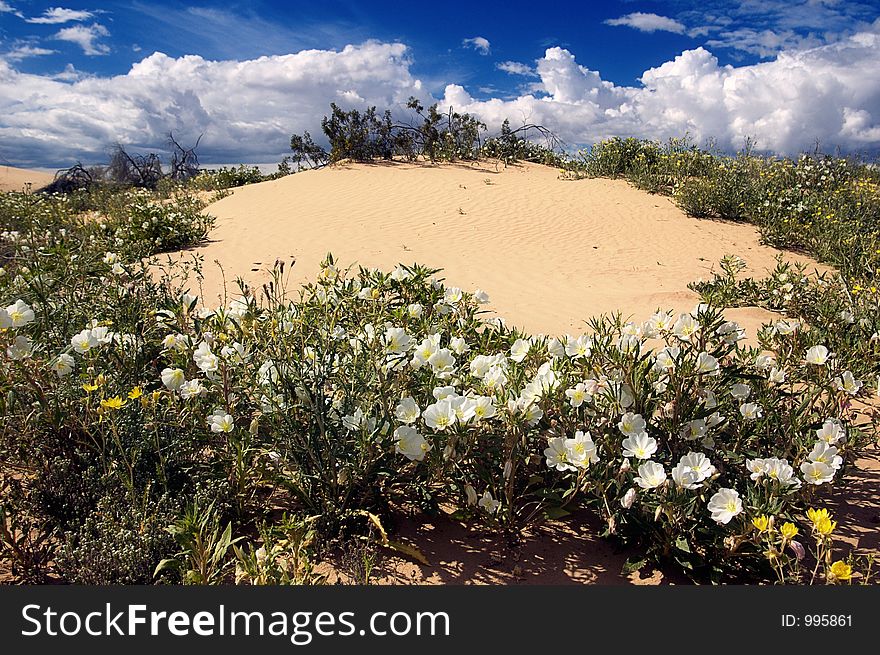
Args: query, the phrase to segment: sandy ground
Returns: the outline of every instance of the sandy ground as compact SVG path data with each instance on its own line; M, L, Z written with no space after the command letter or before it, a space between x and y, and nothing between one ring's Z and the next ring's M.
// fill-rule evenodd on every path
M761 245L756 230L748 225L695 219L685 216L668 198L644 193L619 180L560 181L557 170L532 164L497 169L488 164L431 166L399 164L345 165L301 173L278 180L239 188L206 210L218 218L209 244L193 250L205 256L205 301L215 303L223 286L215 260L222 262L228 281L241 274L252 285L269 279L263 270L277 259L297 260L289 280L291 286L313 279L320 261L331 250L338 262L391 269L398 263L419 263L443 269L447 283L470 291L480 287L491 295L490 307L510 323L539 334L579 333L588 317L617 310L643 321L657 308L691 310L699 298L686 287L689 282L710 277L712 268L726 253L740 254L757 275L775 266L776 250ZM740 322L751 334L773 315L758 309L744 308L729 311L729 318ZM787 252L788 260L813 262Z
M55 176L49 173L18 168L7 166L0 166L0 192L26 190L28 184L31 184L30 190L36 190L51 183Z

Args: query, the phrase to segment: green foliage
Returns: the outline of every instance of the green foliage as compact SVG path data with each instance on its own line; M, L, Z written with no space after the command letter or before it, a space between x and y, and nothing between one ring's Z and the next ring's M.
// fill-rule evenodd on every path
M236 167L223 167L219 169L213 169L203 170L189 180L189 186L195 189L217 191L258 183L264 181L264 176L256 166L248 167L243 164Z
M481 134L487 130L486 125L473 116L456 112L451 108L446 112L440 112L437 104L425 107L414 97L409 99L407 107L413 114L408 122L394 122L390 109L379 114L374 106L362 111L355 109L346 111L331 103L331 114L322 120L322 129L331 146L328 152L315 143L308 132L291 137L292 160L300 168L312 168L346 159L361 162L399 158L410 161L423 158L432 162L445 161L471 161L483 157L497 158L507 163L518 161L530 161L555 166L565 165L568 159L558 152L559 140L543 126L527 125L511 130L508 120L504 122L500 133L483 142ZM525 137L535 132L546 141L546 145L537 144Z

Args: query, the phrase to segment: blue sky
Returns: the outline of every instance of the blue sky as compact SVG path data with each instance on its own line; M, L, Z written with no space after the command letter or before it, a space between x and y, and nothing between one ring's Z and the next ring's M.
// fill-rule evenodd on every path
M880 143L880 85L875 58L880 27L878 3L835 0L695 0L587 2L422 3L333 1L315 2L46 2L0 0L0 111L0 156L14 163L45 166L66 163L73 158L99 160L107 141L118 140L144 150L160 146L162 133L207 133L203 148L208 159L270 161L284 153L284 134L308 128L315 132L326 104L386 104L397 111L409 94L466 108L490 123L539 117L574 147L616 133L659 138L685 132L734 148L744 136L757 136L767 150L789 151L807 147L818 138L830 147L874 151ZM757 109L741 93L745 84L756 97ZM775 93L789 83L797 93ZM843 69L862 71L859 82Z

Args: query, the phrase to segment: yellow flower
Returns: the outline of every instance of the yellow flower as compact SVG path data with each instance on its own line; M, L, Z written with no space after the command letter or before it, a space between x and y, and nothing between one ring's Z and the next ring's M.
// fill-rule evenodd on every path
M108 398L101 401L101 407L108 409L114 410L118 410L122 408L126 403L118 396L113 396L115 397Z
M807 511L807 515L813 524L814 530L823 536L828 536L836 529L837 522L833 520L827 509L821 509L817 510L812 508Z
M90 393L97 390L100 387L96 384L90 383L85 383L81 386L86 393Z
M795 537L798 533L798 529L795 525L790 522L786 522L781 526L780 531L782 535L785 540L790 540Z
M850 580L852 576L852 567L848 564L841 560L838 560L831 565L830 570L830 577L835 580L846 581Z
M751 520L753 525L760 533L767 531L770 526L770 519L766 515L762 515Z
M137 399L141 397L143 392L140 386L135 386L128 394L128 398L133 400Z

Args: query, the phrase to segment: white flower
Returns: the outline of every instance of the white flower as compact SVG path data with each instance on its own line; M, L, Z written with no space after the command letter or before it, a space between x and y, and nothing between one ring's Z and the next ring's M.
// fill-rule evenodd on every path
M411 365L417 369L427 364L430 358L439 351L440 338L440 334L434 334L427 337L415 348Z
M850 371L845 371L841 376L835 377L833 381L835 384L837 389L845 392L851 395L856 395L864 384L860 381L855 379L853 375Z
M819 485L833 481L835 471L833 467L821 462L803 462L800 466L801 472L806 482L813 485Z
M738 400L744 400L750 396L751 390L749 386L741 383L737 383L732 386L730 392L731 396Z
M722 525L729 523L732 519L743 511L743 507L742 502L737 491L729 488L722 488L709 499L708 507L713 520Z
M474 400L474 415L475 421L478 421L494 417L496 414L496 409L493 398L486 396L477 396Z
M395 281L401 282L412 278L412 274L405 268L401 265L399 265L390 273L390 278Z
M638 469L638 475L634 480L636 484L643 489L652 489L660 486L666 481L667 477L666 471L662 465L651 460L640 465Z
M189 344L189 338L187 335L178 333L179 334L169 334L164 337L161 343L164 350L175 350L179 352L185 351Z
M432 391L433 398L438 401L454 398L458 396L455 386L437 386Z
M449 305L454 305L461 301L463 294L461 289L457 287L451 287L446 289L444 293L443 302Z
M115 275L119 276L125 274L125 268L118 262L113 264L111 268L111 272Z
M410 347L411 339L403 328L395 327L390 327L386 329L383 338L383 343L385 347L385 351L390 354L404 354Z
M476 402L471 398L464 396L459 396L450 399L450 404L458 422L464 426L475 416L476 406Z
M566 343L565 349L566 353L570 358L575 359L583 357L589 357L590 353L591 353L592 343L591 339L585 335L582 335L576 338L569 336Z
M760 458L746 459L746 467L750 474L750 478L755 481L760 480L763 476L767 474L768 466L765 459Z
M208 423L212 432L217 433L228 433L233 431L235 427L234 420L232 416L221 409L217 409L208 418Z
M674 335L683 341L687 341L700 330L700 323L690 314L681 314L673 326L672 330Z
M776 323L773 330L776 334L783 335L788 335L793 333L800 328L800 322L796 320L781 320Z
M510 359L516 362L522 362L528 354L531 348L531 341L524 339L517 339L510 349Z
M661 333L669 330L673 327L674 318L673 314L669 312L657 312L648 319L647 324L651 331Z
M412 318L418 318L422 316L423 312L423 306L418 303L413 303L408 305L407 309L408 315Z
M458 355L462 355L470 351L470 348L465 339L461 337L454 337L450 339L450 348L454 353Z
M808 456L809 461L816 463L822 463L827 465L836 471L840 469L842 465L843 459L838 453L838 448L820 440L816 442L812 450Z
M450 400L446 399L437 402L427 407L422 413L422 418L427 426L436 431L444 431L455 424L457 417Z
M721 337L723 342L728 345L732 345L738 341L742 340L745 336L745 331L735 322L730 321L722 324L715 332Z
M184 371L178 368L164 368L161 373L161 379L164 386L168 389L174 391L180 389L185 382L185 378Z
M677 347L665 347L658 352L655 356L655 361L654 366L655 370L662 371L673 369L675 366L675 361L680 354L681 350Z
M641 460L646 460L651 458L658 448L657 440L643 432L639 434L628 436L622 443L624 457L634 457Z
M549 355L553 357L561 357L565 355L565 347L560 339L553 337L547 340L546 346Z
M479 288L474 291L473 296L476 301L480 304L486 304L490 302L489 296L486 292Z
M707 423L705 419L693 419L683 425L680 431L682 438L689 440L695 440L706 436L708 429Z
M491 366L483 381L486 387L490 389L502 388L508 383L508 378L504 368L499 366Z
M102 260L104 264L112 265L118 261L118 254L111 252L106 252Z
M6 348L6 353L9 358L13 360L20 360L30 356L33 350L33 344L30 338L26 336L21 335L16 337L12 343Z
M66 353L60 353L51 364L52 369L60 379L70 374L73 370L75 365L75 361L73 357Z
M555 437L548 440L548 446L544 451L544 455L546 459L546 463L549 468L554 468L559 471L575 470L574 466L568 462L568 457L567 450L565 446L565 439L561 437Z
M22 300L18 299L13 304L6 307L5 310L11 325L5 327L19 328L24 326L35 320L35 316L31 307Z
M440 374L447 373L451 371L455 364L455 359L451 352L448 348L441 348L429 357L427 361L431 366L434 373L439 375Z
M99 345L107 345L113 342L117 335L104 326L96 326L91 329L92 335Z
M395 415L402 423L409 424L413 423L418 419L421 414L421 410L415 400L411 397L406 397L395 407Z
M597 450L589 432L576 431L574 439L570 438L564 440L564 446L567 460L577 468L586 469L591 464L599 461Z
M194 352L193 359L199 369L203 372L207 373L217 371L219 366L219 359L211 350L207 342L202 341Z
M776 361L774 354L761 354L756 357L755 362L755 367L761 370L766 370L774 365Z
M591 398L584 383L579 383L574 387L566 390L565 394L569 399L571 407L576 408L580 407L584 401Z
M635 488L629 488L621 498L620 502L621 506L625 509L630 509L634 503L637 493Z
M181 398L188 400L199 396L205 393L206 391L198 379L194 379L185 382L180 386L179 391Z
M623 414L620 421L618 422L617 427L624 436L636 436L646 431L646 423L643 417L639 414L628 412Z
M828 361L829 351L824 345L818 345L810 348L806 351L805 359L807 363L815 365L823 365Z
M521 408L521 414L525 421L531 426L533 426L537 424L543 416L543 410L535 403L531 403Z
M692 451L680 459L679 463L672 469L672 477L677 486L688 489L695 489L699 487L702 482L712 476L716 470L715 468L704 454Z
M432 447L416 429L410 426L400 426L394 431L395 449L396 452L405 456L411 461L422 461L427 453Z
M763 414L763 410L760 404L754 403L745 403L739 406L740 412L744 419L749 421L759 419Z
M817 438L822 441L831 445L839 443L846 435L845 429L835 419L828 419L823 424L821 428L816 431Z
M798 485L799 481L794 475L794 470L786 459L772 458L765 458L764 465L766 474L770 479L774 480L784 486L789 486Z
M773 367L770 372L768 376L769 381L774 383L781 384L785 382L786 378L786 373L784 369Z
M98 347L99 343L90 329L85 329L71 338L71 345L75 351L80 354L85 354L89 352L94 348Z
M356 408L353 414L349 415L343 416L342 423L345 428L350 431L359 431L363 429L370 433L374 431L376 427L376 420L366 415L364 411L360 408Z
M494 499L493 498L491 492L486 490L478 502L478 505L490 514L495 514L498 510L500 506L500 502Z
M696 369L698 373L710 375L715 375L720 372L719 363L715 357L706 352L701 352L698 357L696 365Z

